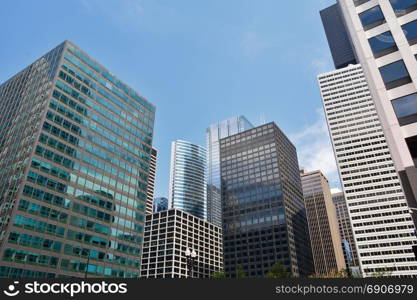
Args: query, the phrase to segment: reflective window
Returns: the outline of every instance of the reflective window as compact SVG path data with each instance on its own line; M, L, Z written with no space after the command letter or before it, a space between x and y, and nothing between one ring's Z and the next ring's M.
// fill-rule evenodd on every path
M402 26L402 29L410 45L413 45L417 43L417 20L416 20Z
M393 100L392 103L394 110L401 126L406 125L412 123L417 122L417 93L416 93L409 95Z
M397 16L401 16L409 13L415 10L417 10L417 0L390 0L392 6Z
M385 19L379 5L374 7L359 14L360 19L362 23L364 30L368 30L375 27L385 23Z
M394 39L391 32L387 31L368 40L375 57L376 58L383 56L396 51L398 50Z
M403 60L401 60L384 66L380 68L379 69L384 82L387 89L391 89L411 82L411 79L404 63Z
M371 1L369 0L354 0L354 3L356 7L361 5L365 3Z

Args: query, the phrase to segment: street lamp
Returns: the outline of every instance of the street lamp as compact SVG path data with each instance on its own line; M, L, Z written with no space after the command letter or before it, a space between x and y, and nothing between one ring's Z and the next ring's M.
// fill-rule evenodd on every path
M196 260L197 255L195 250L190 250L188 247L185 252L186 259L187 261L188 277L193 277L193 271L195 263L195 258Z

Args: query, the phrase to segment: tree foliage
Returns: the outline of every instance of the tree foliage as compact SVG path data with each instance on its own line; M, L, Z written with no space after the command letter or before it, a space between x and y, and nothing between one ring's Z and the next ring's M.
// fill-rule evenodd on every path
M291 278L292 276L284 266L279 263L277 263L273 265L271 269L265 276L267 278Z

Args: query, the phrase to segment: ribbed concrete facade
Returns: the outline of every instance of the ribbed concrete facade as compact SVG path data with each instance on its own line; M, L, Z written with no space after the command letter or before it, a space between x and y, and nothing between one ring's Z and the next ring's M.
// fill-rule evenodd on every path
M417 51L416 39L417 35L417 2L413 0L370 0L366 1L338 0L359 61L363 68L380 120L396 169L399 174L402 186L409 205L414 210L413 217L415 225L417 224L417 112L417 63L416 59Z
M417 272L417 264L411 247L417 242L414 232L414 226L404 194L392 158L365 76L360 65L352 65L346 68L318 75L318 80L320 88L328 126L345 195L361 268L363 275L367 277L382 273L393 276L415 276Z
M328 274L346 269L338 226L336 215L336 210L332 201L329 184L327 179L319 170L310 172L303 169L300 172L308 223L312 251L315 269L316 274Z
M332 194L332 200L334 204L336 211L336 215L338 223L340 236L341 238L343 252L346 266L350 268L353 272L359 268L359 264L358 257L354 240L352 228L349 216L348 209L345 198L344 194L345 193L341 192Z

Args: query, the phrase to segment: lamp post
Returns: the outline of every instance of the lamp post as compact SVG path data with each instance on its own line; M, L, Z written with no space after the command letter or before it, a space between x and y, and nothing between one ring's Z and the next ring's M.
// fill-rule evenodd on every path
M195 250L190 250L188 247L187 250L185 252L185 256L187 261L188 277L192 278L193 276L193 271L195 263L195 258L196 260L197 255Z

